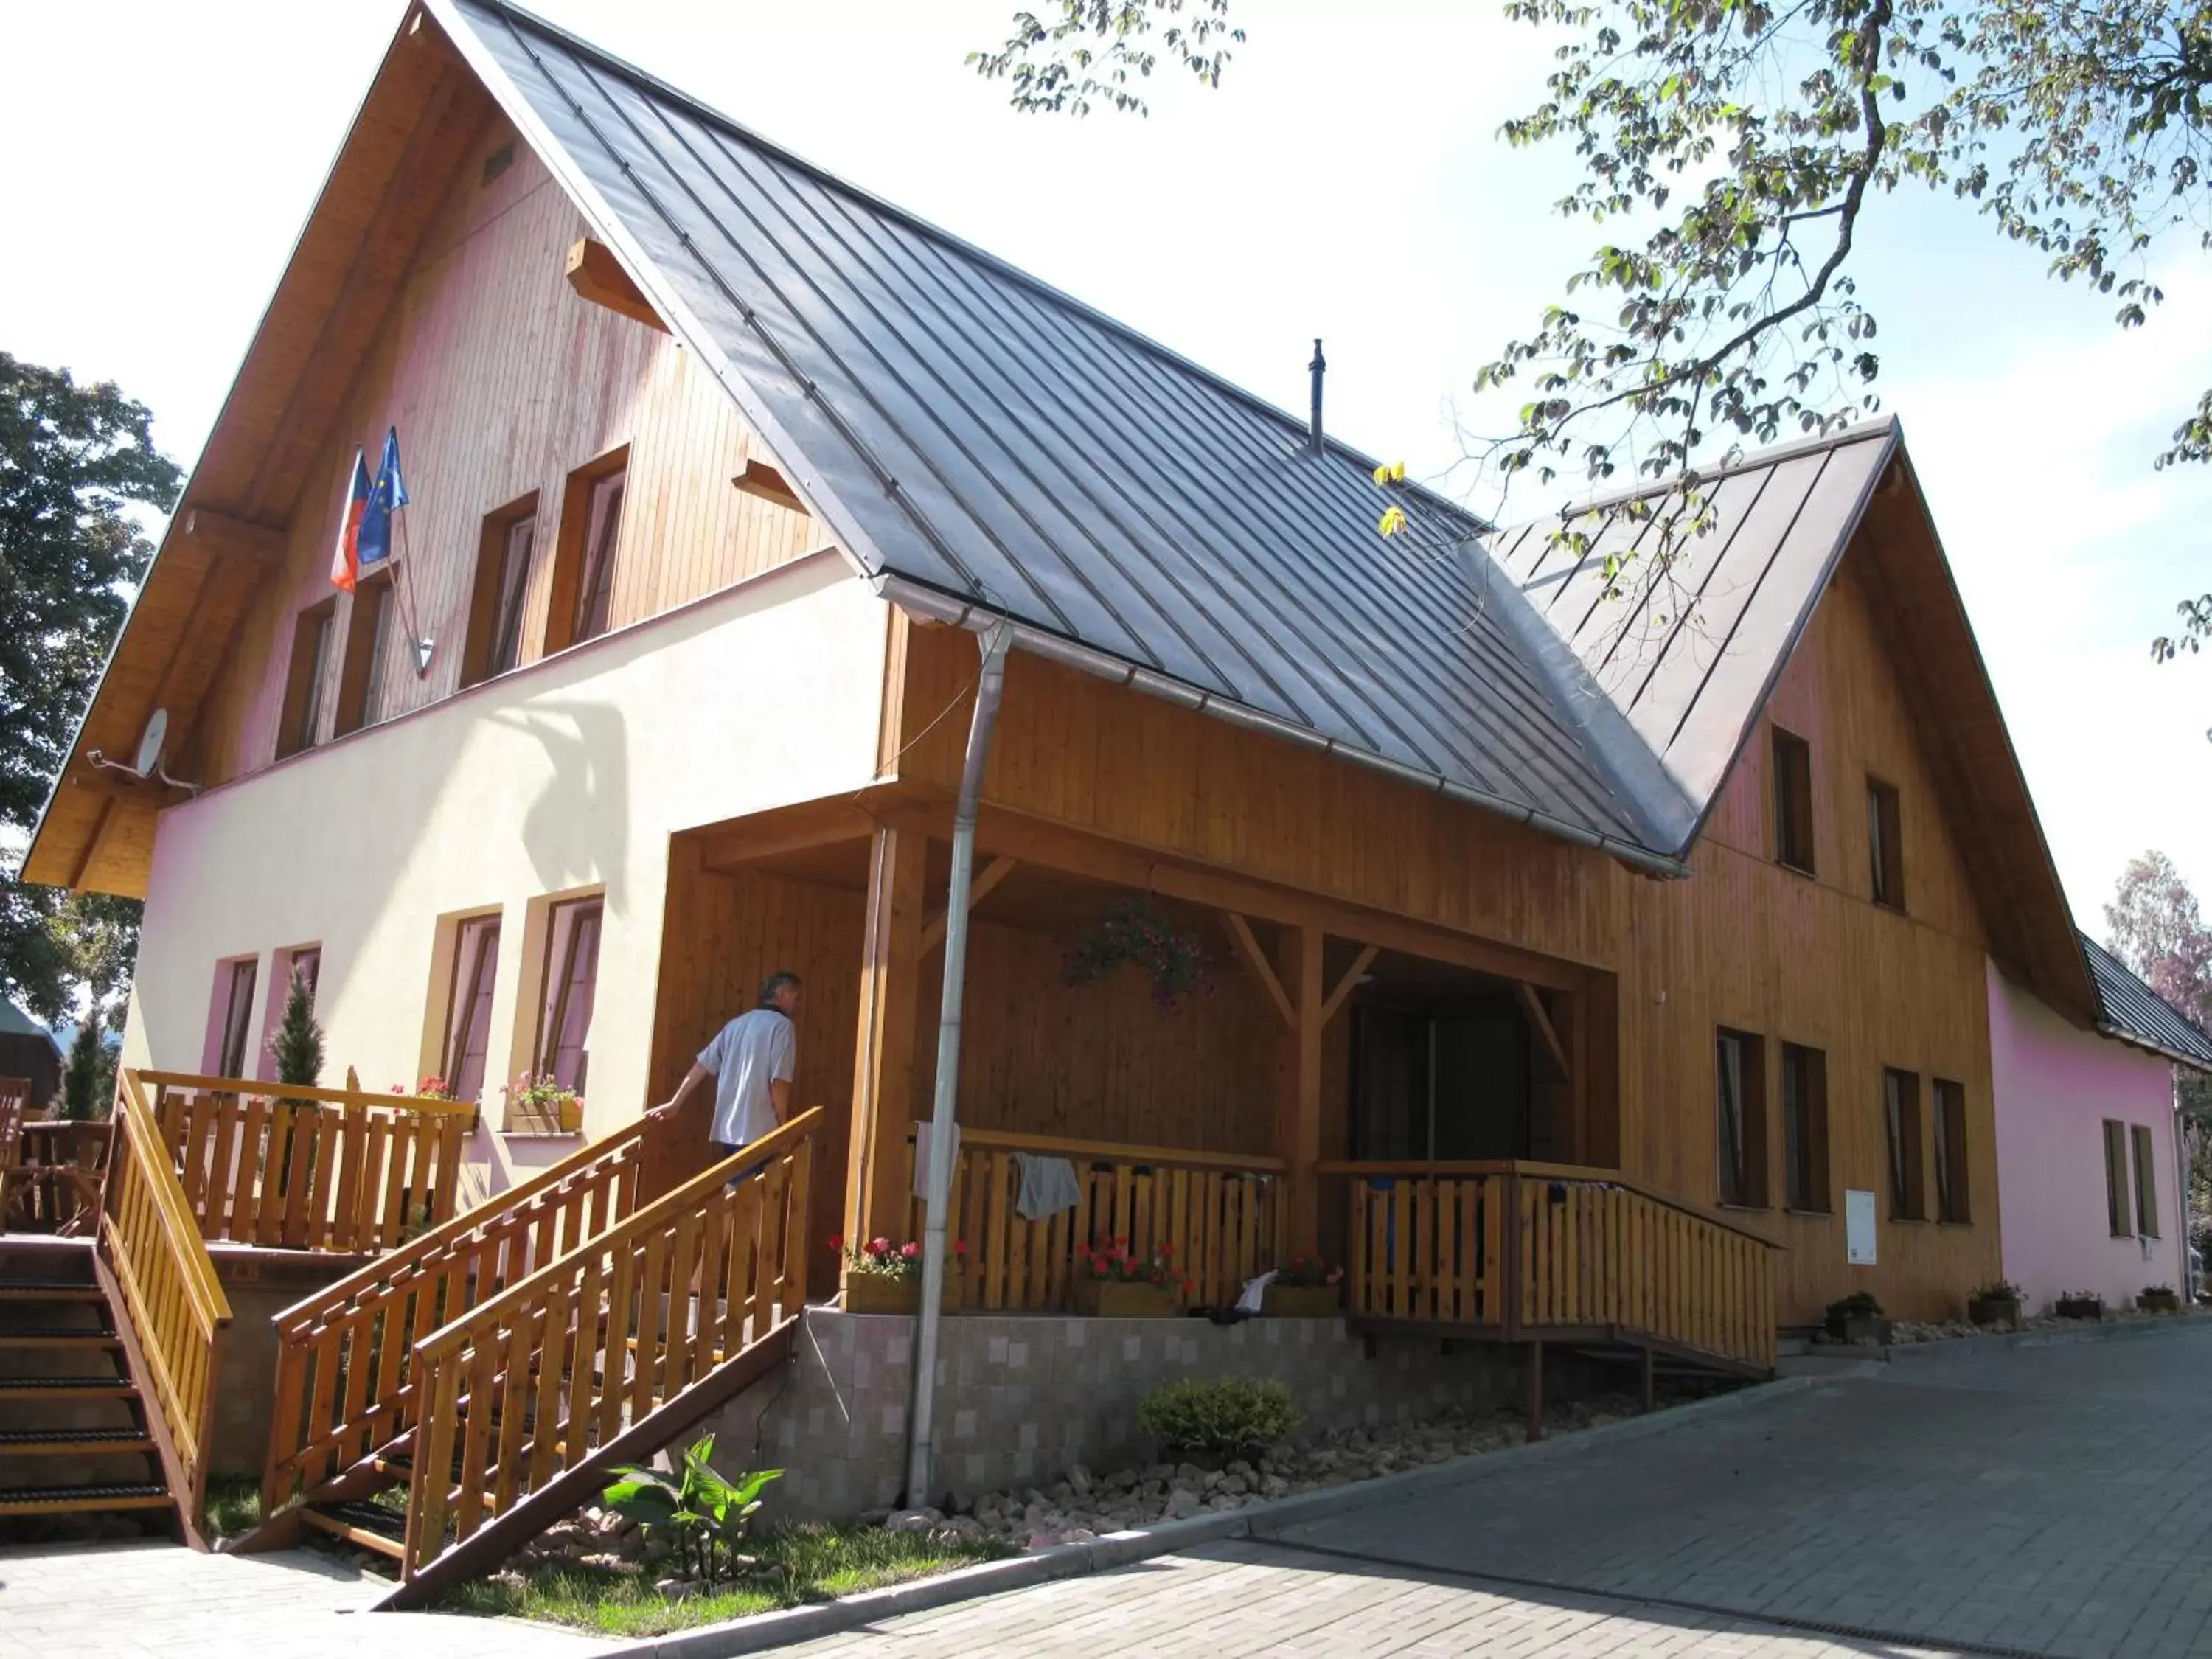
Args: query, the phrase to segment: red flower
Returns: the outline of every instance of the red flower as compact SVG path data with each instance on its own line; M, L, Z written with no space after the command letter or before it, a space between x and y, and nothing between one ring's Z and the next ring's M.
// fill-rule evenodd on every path
M1306 1260L1302 1255L1294 1258L1291 1265L1293 1270L1302 1270L1307 1266Z
M1158 1248L1157 1255L1164 1261L1172 1256L1174 1248L1171 1243L1162 1243Z
M968 1252L968 1248L964 1241L956 1239L952 1244L953 1254L957 1257L964 1257Z
M1182 1282L1182 1287L1183 1293L1187 1296L1194 1294L1195 1289L1194 1280L1186 1277Z
M829 1242L830 1247L833 1251L842 1252L845 1247L843 1236L840 1233L831 1235Z
M1113 1247L1118 1252L1126 1254L1128 1248L1128 1243L1127 1238L1123 1237L1116 1237L1112 1241Z
M868 1249L872 1254L882 1255L888 1252L890 1248L890 1242L887 1238L880 1236L869 1242Z
M1161 1285L1164 1281L1164 1276L1163 1271L1159 1267L1156 1267L1151 1270L1150 1277L1151 1282L1155 1285Z
M1077 1245L1076 1253L1077 1260L1087 1262L1091 1259L1093 1253L1091 1248L1087 1243Z
M900 1254L908 1260L920 1256L921 1247L918 1243L909 1241L901 1247Z

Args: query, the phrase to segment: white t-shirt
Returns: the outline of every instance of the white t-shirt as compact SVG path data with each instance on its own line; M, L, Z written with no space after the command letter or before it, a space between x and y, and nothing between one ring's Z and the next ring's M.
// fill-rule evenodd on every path
M710 1139L726 1146L744 1146L766 1136L778 1126L769 1085L773 1081L788 1082L793 1078L795 1053L795 1026L787 1016L773 1007L757 1007L731 1020L697 1057L697 1063L716 1078L716 1100Z

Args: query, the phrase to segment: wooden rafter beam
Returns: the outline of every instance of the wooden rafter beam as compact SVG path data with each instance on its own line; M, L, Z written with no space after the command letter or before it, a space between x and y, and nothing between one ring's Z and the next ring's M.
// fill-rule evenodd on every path
M803 514L809 511L779 467L758 459L748 459L742 471L732 479L738 490L784 508Z
M1565 1049L1534 987L1523 981L1516 981L1515 990L1525 1015L1564 1078L1572 1079L1573 1073Z
M579 297L665 333L667 326L607 246L590 237L579 240L569 250L566 270L567 281Z
M1320 1018L1324 1029L1332 1021L1380 953L1378 946L1366 945L1333 989L1328 992L1322 1003Z
M1287 1027L1297 1030L1297 1016L1286 989L1261 948L1246 919L1237 912L1224 910L1221 916L1239 956L1261 984Z
M1018 867L1018 860L1010 856L1000 856L972 880L969 905L969 912ZM920 934L919 952L925 955L943 944L949 926L950 914L947 910L933 915L924 925Z
M179 528L183 543L204 551L213 559L238 559L270 568L283 564L289 541L286 526L251 521L213 508L195 504L185 507L180 516Z

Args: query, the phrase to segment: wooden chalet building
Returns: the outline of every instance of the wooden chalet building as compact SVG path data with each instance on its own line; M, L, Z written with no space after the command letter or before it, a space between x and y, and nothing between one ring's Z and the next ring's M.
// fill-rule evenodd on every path
M483 1102L459 1176L483 1230L606 1146L628 1147L629 1204L686 1192L706 1161L704 1112L641 1138L636 1121L771 969L805 976L796 1099L811 1108L811 1212L787 1283L831 1293L828 1233L914 1235L913 1126L930 1115L953 818L987 629L1012 638L979 810L957 1108L964 1138L953 1199L970 1308L1057 1309L1085 1237L1173 1243L1209 1302L1299 1249L1348 1261L1347 1312L1363 1329L1590 1342L1763 1372L1776 1334L1860 1288L1901 1316L1941 1316L2000 1270L1988 964L2084 1028L2099 1009L2046 848L1898 427L1886 422L1755 455L1727 471L1670 591L1629 605L1601 600L1596 565L1667 513L1584 508L1595 549L1577 564L1539 523L1494 533L1420 488L1377 486L1371 462L1053 289L775 149L673 89L495 0L422 0L392 43L188 485L27 857L31 879L146 898L127 1065L251 1077L286 982L309 963L331 1057L374 1089L435 1073ZM1206 951L1214 991L1164 1017L1139 972L1065 984L1069 936L1136 899ZM396 562L341 596L326 577L354 453L397 428L410 491ZM1079 1165L1085 1206L1044 1222L1011 1213L1009 1158L1025 1151ZM501 1084L550 1072L583 1097L580 1124L512 1108ZM313 1437L283 1469L311 1486L375 1439ZM1867 1266L1847 1259L1846 1193L1878 1194ZM167 750L149 776L95 763L127 759L161 708Z

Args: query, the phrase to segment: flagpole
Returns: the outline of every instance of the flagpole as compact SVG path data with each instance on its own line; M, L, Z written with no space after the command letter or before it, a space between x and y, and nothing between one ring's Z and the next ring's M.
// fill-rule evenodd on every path
M432 642L424 638L414 615L407 593L407 575L410 553L405 527L404 507L392 509L392 516L398 522L401 547L394 578L395 592L400 600L402 618L409 630L410 645L416 660L418 679L427 677Z

